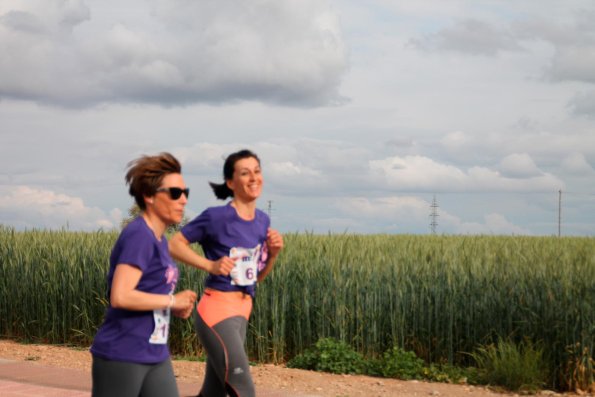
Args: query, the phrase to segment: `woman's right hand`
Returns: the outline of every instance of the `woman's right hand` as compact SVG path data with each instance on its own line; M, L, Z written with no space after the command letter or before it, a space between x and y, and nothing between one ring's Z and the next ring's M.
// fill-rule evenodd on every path
M216 275L222 275L227 276L235 266L235 259L230 258L225 256L215 261L211 261L211 269L209 269L209 273Z

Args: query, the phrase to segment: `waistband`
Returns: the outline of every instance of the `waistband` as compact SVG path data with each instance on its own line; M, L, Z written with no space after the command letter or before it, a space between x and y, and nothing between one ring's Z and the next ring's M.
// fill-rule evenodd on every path
M222 291L207 287L204 291L203 295L211 296L218 299L223 299L233 301L238 299L242 299L251 298L251 294L241 291Z

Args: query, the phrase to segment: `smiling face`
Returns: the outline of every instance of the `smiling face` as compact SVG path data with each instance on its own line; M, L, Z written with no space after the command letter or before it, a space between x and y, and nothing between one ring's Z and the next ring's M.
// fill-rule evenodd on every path
M263 180L259 161L253 157L246 157L235 162L234 169L233 178L226 181L227 185L234 193L234 198L244 201L255 201L260 195L262 190Z
M177 199L172 199L169 191L166 190L169 188L177 188L186 189L186 185L181 174L173 173L165 176L162 181L159 191L152 197L147 199L153 201L153 203L146 206L151 207L152 211L167 225L180 223L184 214L184 208L187 203L187 197L184 193Z

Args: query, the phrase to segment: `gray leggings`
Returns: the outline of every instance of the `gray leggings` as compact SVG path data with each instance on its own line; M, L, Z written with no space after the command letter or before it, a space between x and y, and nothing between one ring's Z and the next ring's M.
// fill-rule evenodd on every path
M244 317L238 316L231 317L219 322L211 328L203 321L200 315L196 315L195 325L199 337L207 353L207 362L204 382L199 396L206 397L255 397L255 388L250 373L249 362L244 348L244 344L247 327L247 321Z
M158 364L141 364L126 362L112 361L93 356L92 371L92 397L178 397L179 394L170 358Z

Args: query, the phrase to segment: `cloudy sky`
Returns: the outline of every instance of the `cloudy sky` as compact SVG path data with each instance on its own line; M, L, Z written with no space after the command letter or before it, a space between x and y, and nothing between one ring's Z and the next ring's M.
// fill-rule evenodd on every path
M247 147L260 154L266 185L258 207L270 211L274 226L284 232L347 233L431 233L432 205L435 199L436 233L554 235L560 224L562 235L595 235L595 4L591 0L537 1L255 0L10 0L0 4L0 223L20 229L68 227L73 230L116 229L132 203L123 180L127 162L141 155L170 151L182 161L184 178L192 190L186 216L195 216L208 206L218 205L206 182L220 182L224 156Z

